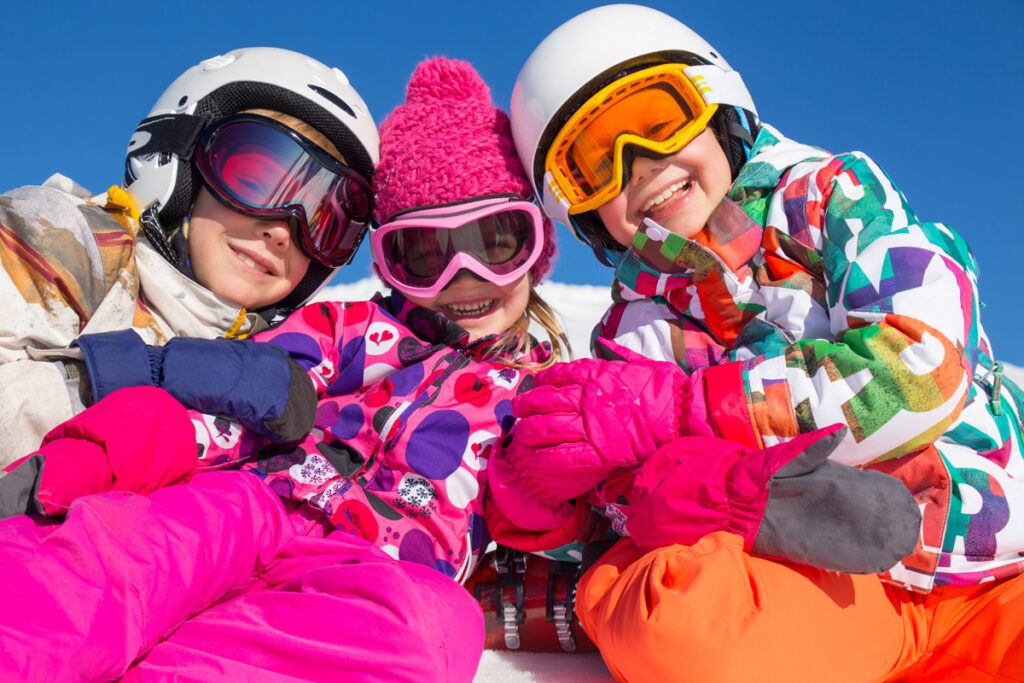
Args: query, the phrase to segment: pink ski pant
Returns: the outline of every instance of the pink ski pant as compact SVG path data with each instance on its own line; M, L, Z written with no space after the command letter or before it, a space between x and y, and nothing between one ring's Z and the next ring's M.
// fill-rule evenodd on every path
M124 679L129 680L324 680L397 681L472 680L480 659L484 635L480 609L464 589L440 573L423 565L397 561L366 541L336 532L324 538L322 528L297 509L289 511L255 475L231 471L199 474L191 482L143 495L113 491L76 500L62 525L41 526L24 516L0 521L0 565L3 573L0 604L0 680L66 681Z

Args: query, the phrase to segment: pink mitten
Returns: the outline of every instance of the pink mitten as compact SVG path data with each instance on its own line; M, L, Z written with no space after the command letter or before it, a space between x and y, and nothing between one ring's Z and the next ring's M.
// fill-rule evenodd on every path
M536 387L513 400L513 413L518 419L513 429L511 442L503 451L503 457L529 481L535 490L553 500L564 501L584 494L617 470L637 466L661 446L682 434L681 426L690 422L688 415L690 403L690 379L675 364L645 360L635 360L630 362L582 359L556 365L538 374Z
M676 543L690 545L712 531L729 530L743 537L745 549L754 554L846 573L883 573L913 551L920 537L921 513L918 504L901 480L880 472L853 468L827 459L846 435L846 428L836 424L765 449L751 449L723 440L682 438L666 446L643 465L626 497L630 503L626 528L641 551Z
M676 440L647 460L637 474L629 495L630 512L627 528L634 542L642 549L650 549L672 543L692 544L709 533L726 529L742 536L746 550L752 549L769 500L770 482L786 465L799 456L813 461L809 469L819 466L845 434L840 424L800 436L788 442L767 449L753 450L733 442L714 438L684 438Z
M198 456L194 428L184 407L163 390L151 387L134 387L117 391L50 431L37 452L13 464L0 482L0 518L30 512L52 515L64 514L73 500L85 495L112 490L120 490L147 493L161 487L187 479L195 468Z

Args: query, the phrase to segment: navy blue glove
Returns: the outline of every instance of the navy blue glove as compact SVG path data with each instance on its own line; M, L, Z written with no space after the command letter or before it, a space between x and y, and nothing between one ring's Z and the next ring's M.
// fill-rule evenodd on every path
M277 443L296 442L305 437L313 427L318 396L306 372L281 349L271 344L221 339L174 338L164 346L147 346L135 331L127 330L80 336L75 343L83 350L92 402L96 402L118 389L131 386L156 386L165 390L188 408L237 420L248 429Z

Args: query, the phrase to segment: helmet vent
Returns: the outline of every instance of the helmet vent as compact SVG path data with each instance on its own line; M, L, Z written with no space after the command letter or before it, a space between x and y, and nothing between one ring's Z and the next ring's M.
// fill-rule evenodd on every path
M351 117L356 118L355 111L337 95L326 89L314 84L308 84L309 88L334 104L350 115Z
M178 106L181 107L183 106L187 103L188 99L188 95L185 95L180 98L178 102Z

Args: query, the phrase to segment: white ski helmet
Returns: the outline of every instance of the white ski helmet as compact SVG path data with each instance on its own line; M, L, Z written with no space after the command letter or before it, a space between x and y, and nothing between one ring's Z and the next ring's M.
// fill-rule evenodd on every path
M695 32L671 16L650 8L636 5L619 4L595 8L568 20L547 36L531 54L519 73L512 93L510 111L513 135L520 159L547 214L572 228L577 237L591 246L596 246L568 214L568 204L549 188L545 178L545 163L551 141L572 114L591 96L601 88L627 73L662 63L680 63L694 66L706 80L714 82L713 96L701 89L705 102L721 104L715 118L724 112L738 121L728 131L743 138L748 150L752 139L751 128L757 126L756 109L741 77L716 50ZM742 121L736 107L746 113Z
M201 183L191 161L200 135L211 122L221 117L254 108L274 110L294 117L316 128L342 152L349 167L370 181L379 156L379 139L376 126L365 104L344 73L303 54L279 48L241 48L204 60L186 71L166 89L134 131L126 153L124 185L139 211L143 214L143 230L157 249L173 263L179 256L166 240L177 230L193 204ZM332 274L334 270L312 261L306 277L285 301L292 308L308 299Z

